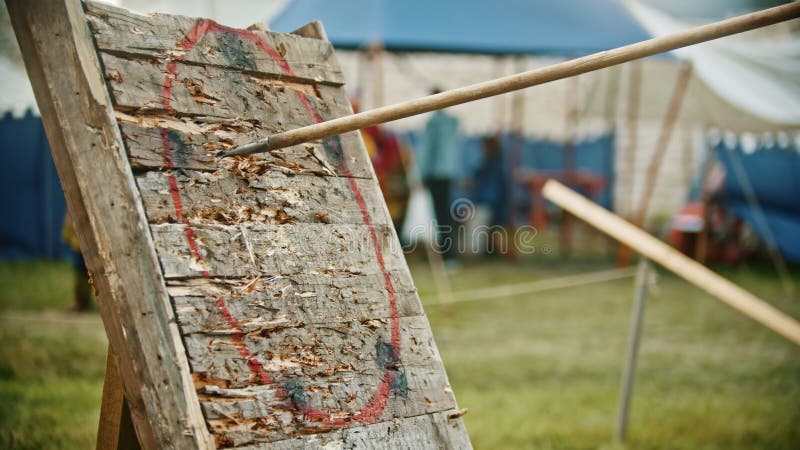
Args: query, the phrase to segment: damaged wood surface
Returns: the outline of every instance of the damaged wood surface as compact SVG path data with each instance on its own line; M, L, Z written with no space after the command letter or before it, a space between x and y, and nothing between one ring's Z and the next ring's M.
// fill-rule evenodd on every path
M350 191L349 180L320 176L303 176L287 175L266 164L253 167L255 174L234 166L232 170L217 171L212 173L189 171L174 176L182 186L183 218L194 224L236 224L249 222L269 224L300 223L363 224L362 214ZM177 222L177 216L170 197L163 195L170 190L170 178L161 172L151 171L137 177L137 181L150 223ZM386 225L385 217L382 213L382 199L372 180L356 180L357 184L364 198L367 212L373 217L376 225ZM262 169L266 174L258 174Z
M457 409L430 414L412 417L406 419L363 426L334 430L329 433L315 435L313 439L300 437L268 444L247 445L239 448L241 450L290 450L300 448L311 450L350 449L355 450L440 449L470 449L471 445L465 428L458 416L464 412Z
M228 67L249 72L259 73L278 78L287 78L278 63L262 51L256 42L244 39L230 33L209 34L199 46L186 53L175 45L186 38L185 32L193 27L199 19L190 17L161 14L141 16L101 3L87 2L86 7L89 20L98 48L108 52L126 54L146 60L168 59L180 53L188 63L206 66ZM334 84L344 85L344 77L334 54L333 46L329 42L316 39L307 39L291 34L275 33L255 27L250 30L259 36L269 49L273 49L284 59L291 64L298 81Z
M214 171L218 169L217 153L266 136L269 132L242 120L205 117L179 119L171 116L157 115L133 115L116 112L122 134L126 139L131 168L138 171L165 169L170 163L172 168L205 171ZM330 161L322 144L317 142L303 144L245 158L222 160L222 168L231 168L235 161L236 170L270 176L266 169L290 175L307 174L344 176L340 168ZM360 161L365 156L358 154L348 155L351 177L371 178L372 174L367 161ZM360 137L353 133L340 137L344 148L357 148ZM164 132L169 145L166 150L164 143Z
M312 448L324 442L327 448L470 448L447 377L359 132L255 156L220 159L218 153L272 134L352 113L332 46L325 40L256 29L235 30L207 20L157 14L141 17L116 7L86 3L88 22L93 32L116 119L175 316L205 424L217 448ZM303 29L318 37L325 33L317 24Z
M352 321L366 321L390 316L391 312L382 274L355 274L348 272L326 272L264 277L260 276L249 279L206 279L172 280L168 282L168 290L174 301L182 332L186 334L205 332L213 334L214 330L230 329L230 324L220 314L216 299L223 298L227 300L227 307L231 315L237 318L239 329L244 333L250 333L270 324L292 323L317 324ZM423 311L416 297L416 292L409 277L392 277L399 317L422 315Z
M238 226L208 225L195 225L191 227L200 257L185 244L187 226L178 224L154 224L150 226L165 278L203 277L203 270L211 277L246 277L261 274L276 274L347 272L357 274L380 273L373 250L372 232L376 233L385 265L392 270L389 276L409 277L404 258L391 226L378 226L326 224L288 224L278 225L242 224Z

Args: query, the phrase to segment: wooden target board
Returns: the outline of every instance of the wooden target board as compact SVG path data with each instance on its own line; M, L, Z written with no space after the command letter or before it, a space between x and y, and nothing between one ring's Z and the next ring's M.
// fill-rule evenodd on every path
M210 20L162 14L143 16L103 4L52 0L29 4L12 1L10 7L68 201L98 292L101 309L140 443L144 448L387 448L467 448L471 447L444 369L360 135L352 133L254 156L219 158L217 153L280 132L352 113L336 57L319 24L310 24L293 34L229 28ZM46 39L66 41L46 45Z

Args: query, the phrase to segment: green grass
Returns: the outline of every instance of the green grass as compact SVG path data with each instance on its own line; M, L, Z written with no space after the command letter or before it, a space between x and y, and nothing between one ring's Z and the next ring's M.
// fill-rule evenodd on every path
M73 273L69 265L65 263L28 262L20 264L0 264L0 383L0 449L87 449L94 448L101 396L107 342L100 317L93 313L79 314L67 312L73 305L72 294Z
M465 420L474 446L479 449L617 449L611 443L633 293L633 279L623 280L509 298L441 306L427 305L426 309L460 406L470 408ZM800 349L677 278L660 271L661 276L649 298L627 449L800 449ZM71 305L72 276L68 265L30 263L21 265L0 264L0 436L0 449L84 449L93 447L99 410L106 344L103 328L96 314L73 314L65 312ZM605 267L599 258L589 262L577 262L539 255L531 261L511 265L498 262L468 264L452 278L457 290L528 281L601 269ZM780 284L770 270L755 268L725 269L723 274L796 317L800 317L800 300L782 300ZM412 272L424 301L432 296L434 287L426 265L412 263Z
M464 420L476 449L591 449L608 446L612 439L633 294L632 279L509 298L426 308L459 405L470 409ZM800 449L800 349L674 276L662 274L649 300L630 425L628 448L645 449ZM459 290L493 283L532 280L599 269L546 259L537 263L511 267L499 264L467 267L456 275ZM725 274L797 317L800 312L798 301L780 301L780 284L767 270L727 270ZM424 298L434 288L425 266L414 266L413 274Z
M73 300L73 272L70 265L64 261L56 263L41 261L32 261L20 263L0 263L0 311L13 310L36 310L57 309L66 310L72 306Z
M19 449L93 449L98 420L107 343L102 324L96 315L93 320L85 315L57 313L32 314L15 312L11 317L0 318L0 341L4 342L0 350L0 448Z

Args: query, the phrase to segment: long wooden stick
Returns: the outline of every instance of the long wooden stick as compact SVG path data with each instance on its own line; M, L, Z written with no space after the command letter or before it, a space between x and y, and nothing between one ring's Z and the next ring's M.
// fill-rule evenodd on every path
M707 41L793 19L800 17L800 2L795 2L652 39L537 69L444 92L437 94L391 105L272 135L264 139L237 148L222 154L222 156L242 155L268 151L336 135L366 127L501 94L577 75Z
M555 180L548 180L543 189L543 194L546 198L610 236L634 249L639 253L699 287L735 309L795 343L800 345L800 323L737 285L720 276L639 228L594 203Z

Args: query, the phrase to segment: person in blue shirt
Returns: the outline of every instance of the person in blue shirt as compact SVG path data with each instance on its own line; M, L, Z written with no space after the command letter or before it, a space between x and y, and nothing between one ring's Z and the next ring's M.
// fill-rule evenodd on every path
M457 175L460 155L460 135L458 118L443 110L437 110L426 124L425 135L418 156L418 162L421 176L424 184L431 193L436 221L438 226L438 246L446 262L454 260L457 253L456 246L455 222L450 212L451 190L453 182ZM433 89L432 94L442 92L438 89Z

